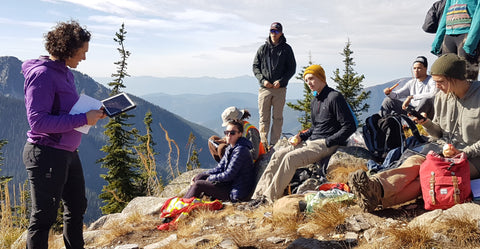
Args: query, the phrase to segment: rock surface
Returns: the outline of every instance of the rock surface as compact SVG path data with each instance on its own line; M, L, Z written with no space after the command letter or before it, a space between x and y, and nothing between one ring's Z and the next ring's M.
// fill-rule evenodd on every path
M201 220L195 220L190 226L201 227L202 234L180 234L179 231L161 232L154 228L161 223L159 212L164 202L169 198L175 196L182 196L188 188L193 177L206 169L196 169L182 174L171 182L164 190L159 197L138 197L132 200L122 212L103 216L89 226L84 232L85 248L116 249L143 248L147 249L160 248L242 248L239 242L248 238L248 234L263 234L266 226L267 222L280 216L287 217L291 220L296 220L304 214L299 205L303 195L290 195L283 198L273 204L271 212L265 211L262 217L254 217L247 211L235 211L224 216L221 209L216 215L223 217L220 224L206 224ZM460 204L446 210L424 211L421 203L368 213L358 212L347 216L342 224L335 226L335 232L328 234L312 233L312 224L299 225L294 233L303 237L292 238L281 230L273 236L267 236L253 242L249 248L355 248L361 239L367 243L382 243L388 239L385 230L396 227L406 227L416 229L420 227L431 227L460 217L480 224L480 206L474 203ZM340 148L331 158L327 171L334 171L342 166L363 167L369 155L359 148ZM115 244L103 244L100 239L111 235L113 230L121 230L130 226L140 226L145 219L143 234L136 235L129 233L122 234L115 240ZM215 232L220 229L230 229L237 232L239 237L222 236ZM439 243L450 241L448 237L440 232L435 232L431 238ZM271 154L267 154L257 165L260 173L265 169ZM25 248L25 233L16 242L12 248ZM56 236L55 244L63 245L62 236ZM236 207L230 203L224 203L225 209ZM217 245L213 247L204 246L210 244ZM351 205L350 209L359 208Z

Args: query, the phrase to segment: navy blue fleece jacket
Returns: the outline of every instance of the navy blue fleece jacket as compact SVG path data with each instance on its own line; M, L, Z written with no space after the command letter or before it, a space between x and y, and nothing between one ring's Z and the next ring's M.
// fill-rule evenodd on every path
M240 137L234 146L229 145L226 149L225 154L216 167L207 171L206 173L210 174L207 180L213 182L218 182L231 183L232 188L230 194L230 198L233 202L238 200L245 201L249 198L253 189L255 174L254 176L253 160L250 151L253 147L251 142L244 137Z
M299 135L302 141L309 139L312 140L321 139L325 139L327 147L330 147L336 145L346 145L346 141L350 135L354 133L356 129L356 122L351 109L342 94L326 85L317 96L315 96L311 103L311 111L312 127L307 131Z

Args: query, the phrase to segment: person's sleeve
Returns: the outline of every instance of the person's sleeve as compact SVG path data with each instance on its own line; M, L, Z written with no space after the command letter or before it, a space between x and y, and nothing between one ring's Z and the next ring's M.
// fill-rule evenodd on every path
M242 146L237 146L232 152L232 156L228 164L223 172L216 174L208 176L208 181L227 182L233 181L238 176L241 169L243 166L253 163L250 152L246 147Z
M280 84L281 87L285 87L288 85L288 81L292 78L296 71L296 62L292 48L287 44L286 48L287 54L286 66L282 76L279 80Z
M438 27L438 23L439 21L437 16L439 11L444 11L438 8L441 6L441 1L436 1L431 7L428 11L426 15L424 23L422 26L422 28L425 32L430 33L435 33Z
M435 38L432 44L431 53L435 54L436 55L440 55L441 53L441 46L443 42L446 31L446 14L448 11L449 6L451 5L450 0L447 0L444 9L442 16L439 23Z
M473 144L462 149L462 151L466 153L467 157L467 158L471 158L480 157L480 141L478 141Z
M260 87L263 87L263 83L265 79L265 77L263 76L261 67L262 63L262 58L263 44L257 51L257 52L254 59L253 66L252 65L254 75L257 79L259 83Z
M40 73L29 76L26 80L28 84L25 91L25 102L27 114L27 118L32 131L39 133L61 133L70 131L77 127L87 124L87 119L85 113L73 115L62 113L58 115L53 115L51 114L55 96L55 89L46 73Z
M410 91L411 85L412 84L414 80L410 80L407 82L400 88L395 91L393 91L387 96L393 99L399 99L408 97L410 95Z
M416 100L420 100L429 98L433 98L435 95L439 90L436 86L436 84L432 77L431 76L427 83L429 87L429 91L418 94L413 95L413 99Z
M463 48L467 54L471 55L475 55L480 51L476 51L477 48L479 43L480 37L480 2L477 1L477 7L476 5L474 16L473 14L471 25L466 39Z
M435 138L441 138L443 135L443 129L440 127L439 122L440 117L438 112L435 112L434 115L433 120L427 120L427 121L423 126L428 134L434 137ZM441 108L441 101L439 97L435 97L434 104L434 110L440 110Z
M217 165L217 166L213 168L206 171L205 173L210 174L217 174L223 171L224 166L226 162L226 158L227 157L223 156L220 161Z
M337 119L341 127L338 131L331 136L325 139L327 147L330 147L336 145L340 145L344 144L351 135L355 132L356 128L356 124L353 112L343 96L339 94L333 102L332 101L333 107L333 111L337 114Z

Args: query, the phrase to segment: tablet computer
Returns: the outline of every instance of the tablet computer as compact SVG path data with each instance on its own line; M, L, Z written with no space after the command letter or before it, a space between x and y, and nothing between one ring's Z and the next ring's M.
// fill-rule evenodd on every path
M136 107L135 103L129 98L127 94L122 92L116 95L110 97L106 99L102 100L102 102L105 112L109 117L113 117L119 114L123 113Z

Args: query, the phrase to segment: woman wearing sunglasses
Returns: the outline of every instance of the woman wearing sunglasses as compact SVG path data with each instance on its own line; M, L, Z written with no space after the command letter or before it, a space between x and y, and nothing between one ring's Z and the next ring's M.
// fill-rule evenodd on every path
M224 155L216 167L199 174L193 178L191 187L183 197L186 198L208 196L212 199L235 202L240 201L248 201L252 192L255 179L253 161L250 151L253 147L251 142L243 136L243 124L236 120L234 121L229 121L224 133L226 137L227 147Z

